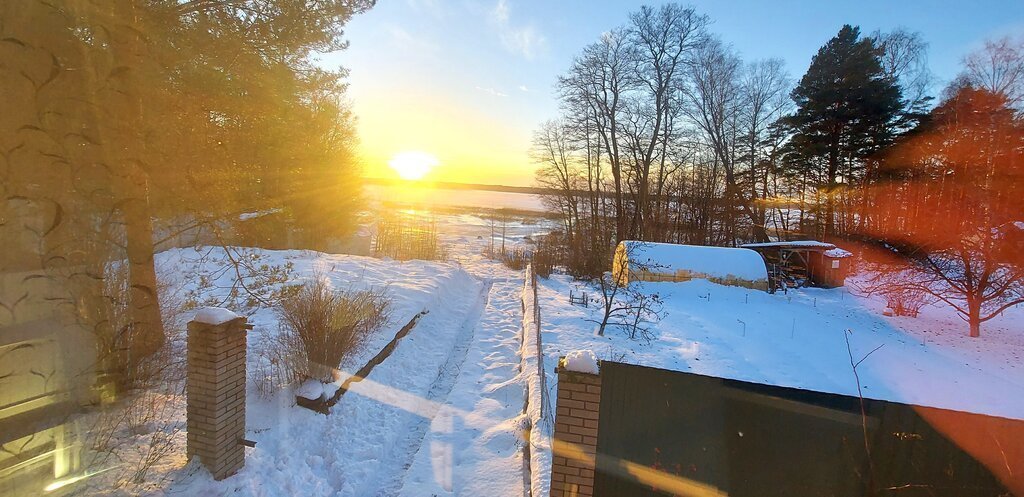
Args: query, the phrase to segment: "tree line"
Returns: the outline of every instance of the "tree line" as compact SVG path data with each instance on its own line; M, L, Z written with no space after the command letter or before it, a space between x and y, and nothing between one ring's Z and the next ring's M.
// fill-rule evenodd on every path
M950 283L965 279L963 261L945 272L959 272L944 280L927 260L929 254L963 251L954 241L967 229L988 233L1021 218L1020 186L1024 45L1011 39L996 40L964 58L962 73L935 98L931 93L936 82L927 65L927 42L917 33L904 29L866 34L848 24L819 49L802 78L793 80L780 59L747 61L709 28L710 20L692 8L671 4L641 8L580 51L556 85L562 113L536 129L530 155L537 164L536 183L555 192L545 198L549 208L560 214L562 228L553 237L571 274L591 278L606 271L614 243L625 240L728 246L779 239L860 240L874 244L931 274L965 300L964 315L976 323L977 302L997 288L1003 304L1019 299L1020 275L1004 271L1009 261L1003 246L988 272L1005 276L997 287L981 291ZM959 300L923 283L937 300ZM962 111L984 112L987 117L964 122ZM953 180L969 193L949 194ZM981 257L967 256L968 266ZM957 152L973 146L971 155Z

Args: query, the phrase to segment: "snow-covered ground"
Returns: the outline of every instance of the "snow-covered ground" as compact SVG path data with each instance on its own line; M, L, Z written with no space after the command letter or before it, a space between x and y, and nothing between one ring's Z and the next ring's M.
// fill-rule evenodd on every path
M151 470L143 489L154 495L340 495L522 495L529 482L523 457L525 383L520 368L523 275L481 255L492 244L491 222L475 215L435 215L452 259L448 262L398 261L304 251L241 250L233 256L252 257L256 265L291 266L290 279L270 285L295 284L320 274L340 289L384 289L394 302L392 320L340 368L342 380L357 370L384 347L400 327L421 311L428 311L391 354L364 379L354 383L327 417L295 405L293 388L285 388L269 398L261 397L251 379L248 386L246 437L257 444L247 451L245 467L236 475L217 483L196 463L185 464L184 432L176 436L174 454ZM167 250L157 255L157 265L171 289L198 299L221 299L229 295L233 277L221 248ZM231 300L220 304L246 314L255 327L248 335L248 361L250 373L260 366L279 329L274 310L258 305L242 310ZM546 229L543 222L519 221L507 225L504 238L509 248ZM184 425L184 397L176 399L175 417ZM103 490L102 478L97 478L91 489ZM501 245L500 230L492 243ZM198 284L200 274L210 281Z
M858 395L844 336L847 332L855 361L881 346L858 367L865 397L1007 417L1024 420L1024 336L1020 323L1024 321L1024 308L1013 308L983 326L981 339L968 338L966 324L945 307L927 306L917 318L882 316L883 300L855 296L848 288L806 289L775 294L695 280L683 283L643 283L646 291L657 293L664 299L666 316L655 327L652 341L631 340L620 330L610 326L603 337L595 334L596 325L585 320L598 318L599 309L569 305L569 290L582 291L578 284L563 275L541 280L540 297L547 368L553 369L558 357L577 349L592 349L603 359L767 384L852 395Z
M246 437L258 443L247 451L245 467L236 475L217 483L197 463L185 464L183 432L173 456L152 469L148 491L155 495L266 496L291 495L497 495L520 496L526 488L545 489L551 460L543 442L544 426L534 426L530 460L524 459L524 429L531 423L544 423L533 404L524 414L526 397L536 404L536 359L523 344L525 322L522 305L524 276L482 256L492 243L490 221L475 215L433 215L452 258L451 262L397 261L303 251L255 251L261 264L292 265L292 284L322 273L336 288L383 288L394 300L393 320L340 368L351 374L375 355L414 314L428 311L391 354L364 379L355 383L327 417L296 406L291 388L265 399L249 383ZM569 290L585 290L565 275L540 280L541 334L549 400L556 397L554 368L560 355L588 348L604 359L764 383L857 395L844 336L848 336L855 359L882 346L859 366L864 396L1024 419L1024 335L1021 331L1024 309L1012 309L983 327L981 340L967 338L964 324L945 308L927 307L918 318L882 317L883 301L854 296L847 289L808 289L777 295L698 280L682 283L642 283L664 299L667 315L655 327L652 341L632 340L612 326L603 337L595 334L598 309L569 305ZM203 287L208 296L226 296L232 275L218 272L225 265L220 249L177 249L158 254L157 265L179 291L198 293L195 274L220 275ZM273 310L257 306L247 313L255 328L249 335L249 368L258 367L279 328ZM517 220L506 227L505 245L522 245L531 237L550 228L550 222ZM183 397L175 414L184 422Z

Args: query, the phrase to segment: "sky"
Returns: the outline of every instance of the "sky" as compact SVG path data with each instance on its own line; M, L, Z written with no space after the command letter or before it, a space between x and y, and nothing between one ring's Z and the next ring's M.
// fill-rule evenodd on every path
M532 185L534 167L528 155L532 133L545 120L558 118L559 106L555 91L556 78L567 71L576 55L603 32L626 23L629 13L652 1L512 0L380 0L371 10L353 18L345 29L349 47L344 51L319 55L319 64L329 68L343 67L349 71L349 97L358 120L359 152L366 177L397 177L388 162L402 152L418 152L437 158L425 180L522 186ZM801 1L711 0L686 3L711 19L711 29L749 61L773 57L782 59L794 81L804 74L813 56L845 23L859 25L863 34L902 27L919 32L929 44L929 65L937 80L934 95L959 72L961 57L982 46L986 39L1024 35L1024 0L939 1Z

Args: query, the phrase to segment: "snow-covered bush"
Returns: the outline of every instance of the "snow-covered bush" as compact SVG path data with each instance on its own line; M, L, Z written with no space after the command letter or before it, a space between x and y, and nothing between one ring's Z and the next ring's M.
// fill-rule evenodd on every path
M311 378L332 382L332 374L342 361L362 345L369 333L385 325L389 320L392 300L382 290L342 291L333 289L327 279L317 275L313 280L302 285L296 293L283 299L277 309L282 332L279 336L285 372L292 382Z

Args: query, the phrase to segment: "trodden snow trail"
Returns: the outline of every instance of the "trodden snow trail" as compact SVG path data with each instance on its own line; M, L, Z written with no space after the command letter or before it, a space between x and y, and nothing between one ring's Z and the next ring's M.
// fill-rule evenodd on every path
M462 323L454 344L444 363L440 365L436 377L426 394L422 403L411 415L416 418L407 428L405 435L396 442L389 458L380 461L380 480L368 483L372 486L365 486L360 495L370 495L375 488L377 496L386 496L395 495L400 488L406 472L419 449L425 435L435 417L441 409L456 380L466 359L478 323L487 305L490 291L493 283L486 279L473 306Z
M397 493L402 496L483 495L522 496L524 491L524 470L522 456L522 413L525 390L520 370L521 296L523 282L522 278L494 278L484 311L468 344L467 356L442 406L431 421ZM393 488L388 488L385 494L394 495Z

